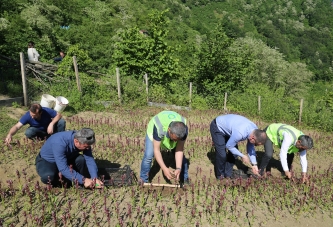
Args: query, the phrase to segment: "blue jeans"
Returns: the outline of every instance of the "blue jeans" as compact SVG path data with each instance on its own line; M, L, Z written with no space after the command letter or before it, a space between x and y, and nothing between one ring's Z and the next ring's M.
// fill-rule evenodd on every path
M234 155L230 152L226 153L226 143L228 142L229 136L224 135L222 132L220 132L216 124L215 119L211 122L210 127L210 131L213 142L215 147L216 155L215 166L215 170L216 178L218 179L227 177L231 177L233 169L233 167L235 163L235 159Z
M140 177L143 181L144 182L148 182L149 176L149 172L151 168L151 166L152 160L154 156L153 141L150 140L148 136L149 135L146 135L145 142L145 149L144 156L142 160L141 166ZM182 169L180 175L180 180L183 181L187 180L188 178L188 160L183 155Z
M32 139L36 137L42 139L43 139L50 136L47 132L34 127L29 127L25 132L26 137L30 139ZM55 125L54 123L54 127L53 131L54 133L59 132L65 131L66 126L66 122L65 120L61 118Z

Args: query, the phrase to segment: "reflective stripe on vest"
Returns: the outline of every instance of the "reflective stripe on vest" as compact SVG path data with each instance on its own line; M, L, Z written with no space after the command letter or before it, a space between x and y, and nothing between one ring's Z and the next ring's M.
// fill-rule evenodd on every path
M280 130L283 130L281 129L288 131L292 136L294 140L294 142L296 142L296 138L297 140L295 133L291 130L288 128L283 126L287 126L285 125L286 124L282 125L278 128L277 132L278 136L277 140L278 138L278 142L281 146L282 142L280 138Z
M158 135L161 136L165 136L163 129L163 126L159 118L158 119L158 115L157 114L154 118L156 124L155 125L157 129ZM185 120L183 116L181 116L181 121L185 124L186 124Z

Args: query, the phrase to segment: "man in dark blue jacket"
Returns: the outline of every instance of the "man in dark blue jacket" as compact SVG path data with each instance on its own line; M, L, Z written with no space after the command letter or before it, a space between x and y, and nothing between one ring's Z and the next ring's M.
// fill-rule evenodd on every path
M36 169L38 174L41 178L41 181L46 184L51 184L54 186L59 186L61 179L69 185L72 183L77 183L86 187L95 187L99 188L103 186L103 182L96 178L99 176L97 175L98 169L92 154L91 144L92 146L95 142L95 135L93 130L89 128L84 128L78 131L70 131L60 132L53 135L45 142L36 158Z
M18 123L13 126L6 137L5 141L8 145L10 143L14 134L25 125L29 124L30 127L27 128L25 132L26 138L33 139L37 138L42 139L46 138L55 133L65 131L66 123L64 119L62 119L62 115L54 110L46 107L43 107L39 104L32 104L27 112L21 118Z

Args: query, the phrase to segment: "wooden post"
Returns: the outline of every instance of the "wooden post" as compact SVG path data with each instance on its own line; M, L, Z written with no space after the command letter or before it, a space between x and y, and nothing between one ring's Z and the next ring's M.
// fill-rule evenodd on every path
M191 103L192 99L191 101L192 97L192 82L190 82L189 87L189 106L191 109Z
M82 92L81 89L79 74L78 69L77 63L76 56L73 56L73 63L76 77L76 81L79 93L80 92Z
M116 68L116 75L117 81L118 95L119 103L121 103L121 92L120 81L120 77L119 68Z
M227 92L225 92L224 105L224 111L228 110L227 109L226 105L227 101Z
M21 51L20 53L20 61L21 67L22 83L23 90L24 102L24 106L27 106L28 104L27 87L26 81L25 64L24 55Z
M258 96L258 112L260 116L261 106L261 96Z
M144 76L146 87L147 101L148 102L149 102L148 91L148 77L147 72Z
M302 98L300 102L300 106L299 119L299 124L301 124L302 111L303 107L303 100Z

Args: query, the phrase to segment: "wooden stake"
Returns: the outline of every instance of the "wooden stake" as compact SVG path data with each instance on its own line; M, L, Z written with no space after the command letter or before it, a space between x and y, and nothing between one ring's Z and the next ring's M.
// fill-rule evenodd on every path
M189 106L191 109L192 95L192 82L190 82L189 89Z
M225 92L224 105L224 111L225 113L227 109L226 105L227 101L227 92Z
M302 113L303 105L303 100L302 98L300 102L300 106L299 119L299 124L301 124Z
M149 102L148 91L148 77L147 72L144 76L146 87L147 101L148 102Z
M258 96L258 112L260 116L261 106L261 96Z
M27 106L28 104L27 88L26 81L25 64L24 55L21 51L20 53L20 61L21 67L22 83L23 90L24 102L24 106Z
M73 56L73 63L75 72L77 85L79 93L80 91L81 93L81 88L79 74L77 63L76 56Z
M117 81L118 95L119 103L121 103L121 92L120 81L120 77L119 68L116 68L116 73Z

